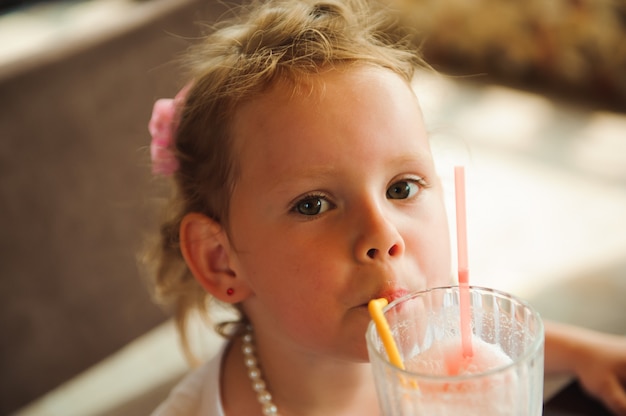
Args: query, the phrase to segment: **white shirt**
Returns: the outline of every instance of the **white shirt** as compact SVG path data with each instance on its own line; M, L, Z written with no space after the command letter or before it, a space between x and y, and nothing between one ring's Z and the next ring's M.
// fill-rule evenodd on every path
M221 400L220 385L220 372L222 359L228 342L224 342L218 353L203 365L186 376L172 390L167 398L152 414L152 416L225 416Z

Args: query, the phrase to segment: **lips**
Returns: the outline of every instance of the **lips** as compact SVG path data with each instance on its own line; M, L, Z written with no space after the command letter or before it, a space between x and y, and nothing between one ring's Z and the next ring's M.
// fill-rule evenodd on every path
M404 270L391 270L390 268L378 270L374 275L368 274L367 277L360 275L360 282L366 281L371 283L368 288L362 287L361 295L368 296L364 299L361 298L365 303L360 306L367 306L370 300L385 298L390 304L394 301L418 290L422 290L425 286L425 279L421 278L419 271L413 273L409 273ZM410 278L406 276L416 275L416 278Z
M406 289L389 289L391 290L386 290L379 293L375 295L368 299L365 303L359 306L367 307L370 300L384 298L390 303L397 299L398 299L412 292Z
M385 291L376 296L376 298L384 298L390 303L397 299L402 297L410 293L408 290L404 289L395 289L391 290Z

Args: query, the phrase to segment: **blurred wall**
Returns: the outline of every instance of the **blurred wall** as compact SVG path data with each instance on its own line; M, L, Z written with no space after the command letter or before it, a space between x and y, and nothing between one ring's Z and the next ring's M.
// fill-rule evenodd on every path
M183 80L176 79L177 66L170 63L189 43L183 38L198 34L200 28L193 23L218 15L221 5L198 1L179 2L167 13L89 46L10 74L4 70L0 84L0 340L0 414L6 414L43 394L112 353L166 319L165 312L153 304L145 284L139 275L135 259L146 230L156 217L148 197L153 192L146 148L149 143L147 125L154 99L174 95Z

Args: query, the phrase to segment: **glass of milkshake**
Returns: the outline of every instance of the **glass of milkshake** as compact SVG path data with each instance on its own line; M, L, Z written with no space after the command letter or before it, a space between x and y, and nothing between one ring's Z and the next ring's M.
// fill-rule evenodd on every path
M467 416L541 416L543 403L544 329L540 316L529 304L511 295L491 289L475 287L464 287L468 291L469 307L465 309L470 324L463 330L472 332L462 334L461 319L461 288L454 286L433 289L408 295L393 302L382 309L401 358L404 369L392 364L374 323L370 323L366 335L368 351L374 374L381 410L385 416L425 415L432 416L462 415Z

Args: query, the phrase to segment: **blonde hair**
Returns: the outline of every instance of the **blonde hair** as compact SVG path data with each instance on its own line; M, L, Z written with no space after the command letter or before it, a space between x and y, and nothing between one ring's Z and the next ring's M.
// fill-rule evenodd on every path
M415 49L399 29L391 14L364 1L356 0L300 1L272 0L264 2L255 2L242 9L238 15L218 24L211 33L187 52L191 84L185 104L179 113L180 118L175 137L175 153L180 165L174 176L175 191L165 221L161 227L159 241L149 257L148 265L152 267L151 277L157 299L173 307L185 354L191 356L185 327L190 312L195 309L205 312L210 297L194 278L185 264L179 246L179 229L182 218L189 212L200 212L219 223L229 232L229 202L238 169L230 138L230 123L238 105L261 94L277 80L291 80L295 86L323 69L354 64L367 64L390 69L410 82L417 67L426 66ZM224 327L217 330L224 335Z

